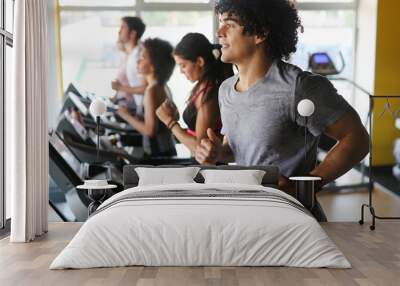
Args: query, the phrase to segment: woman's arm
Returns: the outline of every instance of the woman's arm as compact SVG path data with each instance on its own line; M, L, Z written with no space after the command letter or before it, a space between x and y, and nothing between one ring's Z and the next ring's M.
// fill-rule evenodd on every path
M215 126L219 112L218 108L218 104L215 99L207 101L200 106L197 113L195 131L197 136L193 136L189 134L177 124L173 126L171 130L177 139L182 143L194 154L197 146L203 138L207 138L207 129Z
M188 134L185 129L182 128L179 124L175 124L172 128L171 130L175 137L190 150L191 154L194 155L195 149L197 145L197 141L195 136Z
M130 94L136 94L143 95L146 88L146 86L145 85L136 87L124 86L121 85L118 91L122 91L127 93Z
M157 133L157 123L155 111L157 107L158 98L157 93L158 91L156 87L151 87L146 90L144 101L144 114L145 116L143 121L136 117L129 114L126 108L120 108L118 112L120 116L130 124L134 128L140 133L145 136L152 137Z
M112 89L117 91L121 91L125 92L129 94L137 94L144 95L147 85L147 83L145 79L143 79L142 82L143 83L139 86L132 87L130 86L125 86L121 84L118 80L112 82Z

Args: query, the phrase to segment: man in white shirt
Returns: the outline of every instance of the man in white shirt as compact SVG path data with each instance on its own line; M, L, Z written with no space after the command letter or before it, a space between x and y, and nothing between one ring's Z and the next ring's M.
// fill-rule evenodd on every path
M128 55L125 49L125 46L119 39L116 44L116 45L118 49L121 53L120 58L119 68L117 74L116 81L118 81L121 85L125 86L129 86L129 82L127 76L127 70L126 66L128 58ZM124 106L129 106L130 103L133 103L133 107L135 107L135 104L134 104L132 95L123 91L117 91L114 97L111 98L111 100L119 105Z
M139 73L137 69L137 65L141 52L142 48L140 40L145 30L145 25L142 20L138 17L126 16L121 19L121 24L119 32L119 40L124 46L127 55L126 70L126 74L129 84L130 85L124 85L118 80L112 82L112 88L117 91L121 91L133 95L137 106L141 106L144 91L146 87L146 83L143 77Z

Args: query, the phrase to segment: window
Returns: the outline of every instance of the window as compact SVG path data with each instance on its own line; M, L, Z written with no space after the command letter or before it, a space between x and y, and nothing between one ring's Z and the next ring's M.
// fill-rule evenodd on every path
M209 0L146 0L143 2L150 3L209 3Z
M120 18L125 15L138 15L143 19L147 26L143 39L150 37L158 37L168 40L174 45L188 32L199 32L205 34L211 41L215 41L214 34L217 24L213 12L213 1L205 0L135 0L100 1L82 0L60 0L61 10L61 29L64 87L71 82L76 82L83 88L102 96L111 96L115 93L110 88L110 81L115 78L118 64L118 53L115 46ZM299 37L298 51L292 56L291 61L306 70L308 66L308 57L309 53L320 51L328 52L339 69L341 65L340 53L342 53L346 64L342 76L352 79L354 66L354 44L357 0L296 0L305 30ZM171 89L178 107L181 112L192 86L177 68L168 84ZM335 84L343 95L352 93L347 84L342 91L340 82Z
M116 77L119 64L120 55L116 45L121 17L129 15L135 15L134 11L125 12L123 11L62 11L61 16L61 33L62 55L63 78L64 86L72 82L77 83L83 89L94 93L101 96L109 97L115 94L111 87L111 81Z
M113 1L107 0L59 0L59 4L62 6L76 6L91 7L106 6L110 7L127 6L131 6L135 5L135 0L111 0Z
M14 16L13 18L14 12L13 14L14 6L14 0L6 0L5 3L5 22L6 20L5 30L6 30L11 33L13 32L13 24Z
M295 0L298 2L315 3L350 3L355 1L353 0Z
M297 52L292 56L290 61L295 64L306 70L308 69L308 59L310 54L316 52L327 52L334 62L336 68L340 70L344 63L344 68L342 72L339 76L342 78L347 78L351 80L354 78L356 27L358 0L295 0L299 9L299 13L304 27L304 33L299 35L299 42L297 48ZM354 90L353 86L345 81L335 81L334 84L340 94L342 94L350 103L354 103ZM343 56L343 61L340 57Z
M341 10L337 11L300 11L300 15L304 29L304 33L299 35L299 42L297 48L297 52L292 56L292 61L303 68L307 68L308 64L308 55L312 53L321 51L329 53L339 70L341 66L340 52L342 53L345 64L345 68L343 72L343 76L352 78L353 68L353 64L352 60L354 51L354 37L355 15L354 11Z
M198 32L204 34L212 43L213 39L213 12L185 11L172 11L164 12L158 11L152 12L144 12L141 14L143 20L147 26L145 34L143 36L144 39L148 37L159 37L169 41L174 46L179 42L184 35L190 32ZM184 110L185 103L189 96L192 85L180 72L179 68L175 67L174 73L168 83L168 85L172 92L174 101L180 111ZM181 120L181 124L185 123Z
M1 62L0 71L0 228L4 228L6 220L10 217L10 194L6 192L4 184L5 173L4 175L5 168L4 157L5 152L4 147L4 136L5 126L4 117L5 111L4 109L5 99L10 96L11 92L12 57L12 44L13 40L12 36L13 28L14 2L13 0L0 0L0 64Z
M111 87L111 81L116 77L119 64L120 55L116 47L119 26L121 17L129 15L139 15L146 24L146 31L142 38L159 37L170 42L173 46L188 32L199 32L205 34L212 42L215 28L213 9L209 0L138 0L134 1L128 0L109 1L71 0L60 0L62 65L63 71L63 84L65 88L71 81L77 84L84 90L90 91L100 96L109 97L115 94ZM180 72L178 68L176 68L168 84L172 92L178 108L182 109L188 97L192 85Z

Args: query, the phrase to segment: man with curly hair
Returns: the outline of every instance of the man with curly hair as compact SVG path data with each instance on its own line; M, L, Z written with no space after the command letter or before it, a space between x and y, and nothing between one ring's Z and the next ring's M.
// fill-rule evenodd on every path
M294 195L294 183L287 179L291 175L310 175L322 178L320 187L342 175L363 159L368 152L369 137L356 112L337 91L325 77L305 72L298 67L285 62L296 49L301 22L294 4L287 0L219 0L216 4L216 11L219 15L220 26L217 33L222 49L222 61L236 65L238 73L222 83L219 92L219 101L223 126L221 132L224 136L222 142L212 131L208 129L208 139L203 139L196 151L196 160L203 164L214 164L218 162L235 162L240 165L275 165L279 167L282 175L279 181L279 188ZM321 133L339 141L328 153L324 161L316 167L317 146ZM303 99L310 99L315 105L315 111L306 124L305 119L297 114L297 103ZM317 203L313 213L321 221L327 220ZM304 126L307 130L307 147L304 146ZM308 154L305 161L304 148Z

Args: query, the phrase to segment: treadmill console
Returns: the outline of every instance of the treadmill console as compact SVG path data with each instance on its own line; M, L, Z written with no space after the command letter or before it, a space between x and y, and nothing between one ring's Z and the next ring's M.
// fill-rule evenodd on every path
M314 53L310 56L309 61L309 67L313 73L319 74L324 76L335 75L339 74L340 73L336 68L332 60L328 54L324 52L320 52L318 53Z

